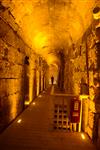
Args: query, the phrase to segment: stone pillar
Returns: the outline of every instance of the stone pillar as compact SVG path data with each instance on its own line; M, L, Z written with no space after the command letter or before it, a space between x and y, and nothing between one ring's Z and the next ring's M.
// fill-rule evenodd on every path
M65 64L65 57L63 53L61 52L60 51L59 56L61 63L59 68L58 81L58 85L61 91L65 90L64 89L64 78Z
M28 105L29 103L29 58L30 57L26 56L24 62L24 95L25 101L25 105Z
M88 125L88 99L86 98L82 98L81 103L82 101L82 129L85 133L86 131L86 129Z

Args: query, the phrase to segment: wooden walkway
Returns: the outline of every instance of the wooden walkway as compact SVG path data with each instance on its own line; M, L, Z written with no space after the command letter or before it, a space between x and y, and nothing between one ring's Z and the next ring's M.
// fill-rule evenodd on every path
M54 130L53 127L53 120L54 106L54 102L56 98L54 95L50 95L50 92L45 92L47 93L43 93L42 95L35 99L34 103L31 104L15 121L1 134L0 135L0 150L74 150L95 150L95 147L90 140L87 135L83 134L85 135L85 139L83 141L81 134L83 133L73 132L68 132L60 130Z

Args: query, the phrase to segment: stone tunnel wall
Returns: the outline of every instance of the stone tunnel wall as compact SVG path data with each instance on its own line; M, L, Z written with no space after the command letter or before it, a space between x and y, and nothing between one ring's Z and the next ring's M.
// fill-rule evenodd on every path
M75 45L74 44L74 49L73 46L70 50L70 52L71 52L73 53L68 56L70 57L66 56L65 62L66 60L65 71L65 84L64 86L67 93L72 94L79 95L80 93L80 88L81 80L84 80L85 83L87 83L87 77L86 62L86 46L84 41L82 44L81 42L81 47L79 43Z
M65 66L64 78L65 76L64 82L65 80L64 85L66 92L71 93L78 95L83 94L89 94L91 99L93 100L94 96L94 89L96 85L97 87L99 83L97 83L98 77L97 60L96 50L96 46L95 45L96 41L94 33L95 32L91 27L91 30L88 34L88 30L86 34L86 35L83 36L83 38L79 40L77 44L75 44L71 47L69 51L70 51L69 56L66 56L65 61L66 65Z
M24 42L17 33L14 29L14 22L10 18L6 16L8 20L5 19L5 16L3 19L0 15L0 132L1 132L3 128L16 118L16 116L20 114L24 109L25 103L30 104L33 99L45 88L49 85L43 83L43 78L44 74L42 72L43 69L45 73L45 77L44 78L46 82L46 73L47 67L45 64L44 69L41 63L39 67L38 59L39 61L39 56L35 54L34 53ZM41 79L40 81L37 76L36 73L39 69L40 66L40 73L42 74ZM37 80L39 80L39 85L41 85L41 87L38 86ZM39 92L37 95L37 90L39 90ZM43 84L45 84L44 86L43 88ZM13 25L10 24L12 23Z
M24 79L23 75L24 70L24 66L25 48L26 48L24 43L23 42L14 32L10 27L10 26L6 24L3 20L0 19L0 129L1 131L2 127L10 122L23 110L24 104L24 94L23 96Z
M68 93L68 89L70 94L81 95L82 103L82 130L88 134L93 141L94 142L99 142L96 144L100 145L99 127L98 124L100 117L100 53L99 55L100 47L100 43L97 44L98 41L100 41L100 37L98 38L96 35L95 28L93 25L89 30L80 41L80 42L75 45L74 44L74 48L72 48L73 54L71 54L69 59L67 58L66 57L65 74L65 88ZM100 30L98 34L100 36Z

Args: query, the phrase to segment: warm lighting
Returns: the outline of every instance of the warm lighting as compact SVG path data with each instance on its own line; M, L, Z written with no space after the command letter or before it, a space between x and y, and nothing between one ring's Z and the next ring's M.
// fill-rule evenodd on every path
M87 99L88 97L88 95L80 95L80 99Z
M41 95L37 96L40 98L43 96Z
M37 81L36 79L37 85L37 91L36 89L37 93L37 97L39 94L39 71L38 70L36 71Z
M99 7L95 7L93 11L93 15L94 19L97 19L95 20L100 19L100 8Z
M54 94L54 86L52 86L51 93L50 92L51 95Z
M52 65L52 64L56 67L58 68L58 65L56 64L60 64L60 62L56 55L53 53L49 53L51 54L47 54L45 57L45 59L48 58L47 61L48 65Z
M37 103L34 102L31 104L35 105Z
M85 140L85 136L82 132L81 136L83 140Z
M100 12L96 13L98 14L93 14L94 19L97 19L95 20L100 19Z
M47 41L47 37L41 32L40 32L35 36L34 41L34 43L36 48L40 48L44 47Z
M53 1L48 2L50 3L49 5L47 0L42 0L40 5L38 5L39 0L11 0L13 1L7 0L2 0L3 5L7 8L9 7L10 10L18 25L21 30L19 30L20 34L29 46L29 47L33 47L35 52L41 53L44 57L44 47L50 47L45 50L47 53L51 51L51 49L53 49L57 48L62 45L66 46L66 42L69 47L71 40L72 40L76 42L79 40L88 28L92 22L92 14L93 7L95 4L95 0L79 0L81 1L75 0L71 1L71 5L68 1L64 1L66 7L63 6L63 1L61 1L61 5L59 5L59 1L55 1L55 3L53 3ZM44 3L43 7L40 6ZM65 47L66 49L67 51L67 47ZM50 7L47 6L50 5Z
M53 75L54 79L54 84L58 83L57 82L57 81L59 70L57 63L53 63L55 64L51 64L49 67L49 84L51 84L51 78ZM60 65L60 62L59 63Z
M34 74L31 64L30 66L30 70L29 68L30 72L29 85L29 103L31 103L33 99L33 82Z
M21 123L22 120L20 118L17 122L17 123Z
M25 105L29 105L31 103L29 101L25 101Z
M16 96L11 96L13 97L8 97L8 98L11 103L10 117L13 118L15 118L17 113L17 110L18 102L16 98ZM12 88L16 88L12 85L12 83L8 90L12 90Z

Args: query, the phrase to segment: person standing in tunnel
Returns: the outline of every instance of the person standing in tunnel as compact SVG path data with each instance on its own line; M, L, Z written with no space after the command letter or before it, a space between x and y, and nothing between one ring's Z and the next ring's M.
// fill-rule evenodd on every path
M52 86L54 82L54 77L52 75L51 80Z

